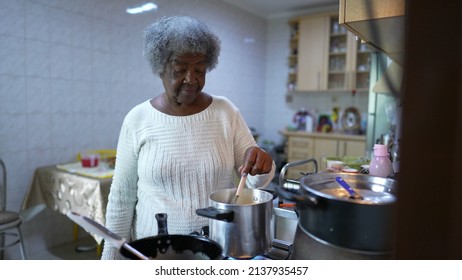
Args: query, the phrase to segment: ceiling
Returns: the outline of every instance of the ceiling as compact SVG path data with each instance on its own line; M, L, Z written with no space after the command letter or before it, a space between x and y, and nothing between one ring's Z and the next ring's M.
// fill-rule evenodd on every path
M333 7L338 6L339 0L221 0L223 1L257 15L269 19L302 14L308 12L306 11L321 9L327 7Z

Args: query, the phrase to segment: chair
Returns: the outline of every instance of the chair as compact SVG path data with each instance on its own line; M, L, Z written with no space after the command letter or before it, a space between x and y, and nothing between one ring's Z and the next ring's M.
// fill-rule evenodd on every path
M6 249L15 245L19 243L22 259L27 259L26 253L24 245L23 239L20 227L22 223L19 213L6 210L7 184L7 177L6 168L4 162L0 159L1 178L0 185L0 259L3 259L3 254Z

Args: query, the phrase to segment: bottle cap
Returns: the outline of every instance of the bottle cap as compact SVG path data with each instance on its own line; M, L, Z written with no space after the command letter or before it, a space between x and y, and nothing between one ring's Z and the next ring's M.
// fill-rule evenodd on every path
M375 144L373 150L374 148L374 156L388 156L388 147L387 145Z

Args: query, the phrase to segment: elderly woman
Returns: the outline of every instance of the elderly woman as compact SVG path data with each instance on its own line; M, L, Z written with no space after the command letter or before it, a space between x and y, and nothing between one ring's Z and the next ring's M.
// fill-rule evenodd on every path
M116 165L107 208L106 226L112 231L128 240L134 240L158 234L155 213L167 213L169 234L190 234L208 224L208 219L198 216L194 210L208 206L208 196L216 190L235 187L235 176L247 173L247 186L251 188L265 188L274 177L275 165L271 157L258 147L245 121L237 108L227 98L201 92L205 84L206 73L217 66L220 49L220 40L202 21L189 17L169 17L160 19L145 29L145 46L144 53L154 73L160 77L165 91L155 97L136 106L126 115L119 135ZM101 259L116 259L119 255L116 248L106 241Z

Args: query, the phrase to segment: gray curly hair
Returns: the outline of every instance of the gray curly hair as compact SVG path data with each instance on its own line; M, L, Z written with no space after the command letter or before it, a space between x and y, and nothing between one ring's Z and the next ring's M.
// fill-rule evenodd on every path
M164 17L156 21L147 27L144 32L144 55L148 61L153 72L158 76L162 76L168 63L173 56L189 53L201 53L205 55L206 59L206 67L207 71L214 69L218 63L218 58L220 51L221 40L210 30L206 24L199 20L188 16L172 16L170 17Z

